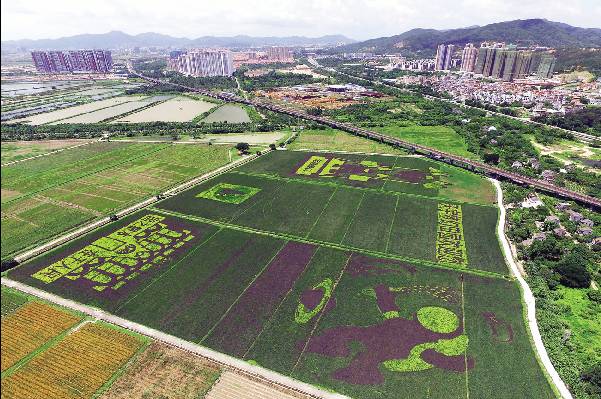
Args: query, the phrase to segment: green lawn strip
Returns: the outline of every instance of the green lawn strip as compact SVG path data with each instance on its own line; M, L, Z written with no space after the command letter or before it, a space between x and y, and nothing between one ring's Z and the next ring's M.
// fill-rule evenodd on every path
M89 317L88 319L84 319L72 327L67 329L58 335L45 342L45 343L21 359L8 369L1 373L1 378L6 378L13 374L28 363L35 357L44 352L50 348L54 346L61 341L68 335L78 328L84 323L90 320ZM60 311L65 311L65 309L54 306L62 310Z
M96 322L107 328L113 329L125 334L138 338L141 342L139 349L131 356L129 360L122 365L94 394L91 398L100 398L105 392L109 390L113 383L125 373L127 369L133 365L152 342L152 339L146 336L139 334L127 329L119 327L118 326L101 321Z
M506 281L498 279L484 279L471 275L465 275L465 286L466 329L469 335L468 354L476 358L476 366L469 371L469 387L471 397L488 397L492 385L497 393L503 393L504 397L554 398L552 387L545 375L544 369L538 361L527 325L525 310L519 286L515 281ZM497 330L493 331L492 324Z
M303 323L295 322L295 313L299 307L301 293L321 283L328 278L333 281L337 280L349 259L350 255L344 252L323 247L319 247L305 272L296 282L291 292L264 327L244 356L244 360L252 360L262 366L284 374L289 374L298 359L296 345L299 341L307 339L317 321L318 315L326 308L327 302L320 311L309 320ZM333 297L335 287L333 287L331 295L328 299ZM278 352L279 356L273 356L274 352Z
M391 234L387 253L404 256L411 256L435 262L436 258L437 214L437 201L426 200L415 197L406 197L399 201L393 223L391 227Z
M381 143L349 134L349 133L334 129L317 129L313 130L303 130L299 132L299 136L287 147L292 150L328 150L352 152L384 152L389 151L398 154L405 154L403 150L397 149Z
M499 214L498 209L490 207L475 207L468 204L462 204L462 223L467 252L468 267L503 274L509 272L505 257L501 249L496 227L498 222ZM494 224L495 228L491 228Z
M398 197L388 195L381 193L366 192L356 213L344 239L340 244L352 247L359 247L379 252L386 252L386 238L390 230L390 226L394 219L393 215L395 206L397 203Z
M17 197L10 199L3 204L7 204L16 200L32 196L39 193L83 178L89 176L97 174L103 171L109 170L121 165L131 162L137 159L144 158L148 157L154 154L167 148L167 146L161 147L157 146L153 150L144 153L121 161L116 163L101 167L92 171L77 175L73 177L58 183L50 185Z
M513 277L494 272L475 269L460 269L455 266L432 262L426 260L384 253L382 252L340 244L305 238L291 234L271 232L225 222L221 222L197 216L189 215L159 208L149 207L148 209L157 213L205 223L251 233L265 235L280 239L289 240L306 243L347 251L352 251L382 258L404 261L434 268L458 271L463 273L496 278L509 279L513 279Z
M10 314L29 301L28 297L22 293L16 290L12 289L8 287L2 286L1 289L1 314L2 318Z
M323 212L312 231L306 238L337 243L341 242L352 221L359 204L365 193L360 190L354 190L348 187L340 186L337 189L332 199Z
M325 203L322 210L319 215L315 220L313 224L305 236L306 239L311 233L321 218L325 211L328 207L332 199L338 191L338 186L332 193L328 199Z
M277 176L269 174L249 172L245 172L237 169L227 172L230 174L235 174L258 177L266 179L277 180L289 182L298 182L311 185L320 185L334 187L346 187L357 190L361 190L392 195L414 197L419 198L432 199L454 203L461 204L467 204L485 207L496 207L492 204L487 204L475 203L467 201L461 201L450 198L418 194L405 192L386 190L382 188L361 187L353 186L341 183L337 183L330 180L307 179L290 177Z

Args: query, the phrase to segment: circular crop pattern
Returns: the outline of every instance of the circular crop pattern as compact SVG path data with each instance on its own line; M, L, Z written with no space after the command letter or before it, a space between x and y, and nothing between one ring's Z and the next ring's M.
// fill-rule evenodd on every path
M456 330L459 325L459 319L452 311L439 307L425 307L418 310L417 315L418 320L425 328L438 333L450 333Z

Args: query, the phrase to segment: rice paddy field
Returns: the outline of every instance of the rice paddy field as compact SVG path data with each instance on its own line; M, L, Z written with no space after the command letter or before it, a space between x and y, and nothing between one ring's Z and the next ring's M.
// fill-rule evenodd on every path
M168 122L187 122L192 120L197 116L214 108L217 104L199 100L183 97L176 97L160 104L129 115L123 118L117 119L115 123L135 123L161 121Z
M409 397L414 398L549 398L556 397L535 357L524 323L519 287L509 275L495 233L498 211L490 201L492 186L479 177L417 157L275 151L46 253L8 272L8 277L106 311L292 377L357 398ZM465 201L464 190L471 190L470 201Z
M405 140L412 143L418 144L445 151L457 155L473 159L476 157L473 153L469 152L465 140L456 132L452 128L445 126L392 126L382 127L373 127L375 131Z
M3 164L50 153L51 152L91 142L91 139L66 139L64 140L47 140L25 141L4 141L0 143L1 164Z
M238 105L230 104L223 104L208 115L208 116L201 120L201 122L208 123L220 122L233 123L241 123L252 122L246 110Z
M328 129L310 130L305 130L301 131L298 137L290 144L287 147L294 150L323 150L374 153L383 153L404 154L405 152L387 145L355 136L339 130L327 128Z
M229 147L194 145L176 147L170 144L95 142L87 145L1 167L2 212L1 252L4 259L80 224L115 212L184 181L217 168L229 162Z

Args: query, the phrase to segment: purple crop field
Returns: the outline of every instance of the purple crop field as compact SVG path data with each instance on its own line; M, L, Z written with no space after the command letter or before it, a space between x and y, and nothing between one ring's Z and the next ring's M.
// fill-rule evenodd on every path
M294 242L288 242L269 264L266 269L242 295L234 306L212 332L207 339L207 343L212 346L216 346L222 351L237 356L242 356L260 331L265 321L287 293L291 289L310 261L317 248L313 245Z

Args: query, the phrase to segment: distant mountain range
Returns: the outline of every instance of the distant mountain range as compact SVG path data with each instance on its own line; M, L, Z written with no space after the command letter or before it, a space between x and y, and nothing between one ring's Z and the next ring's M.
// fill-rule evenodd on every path
M393 53L403 52L431 54L439 44L454 44L462 46L469 42L477 44L484 41L498 41L522 45L537 45L561 48L570 47L601 47L601 29L573 27L567 24L540 19L529 19L496 23L488 25L446 30L424 29L414 29L395 36L378 38L337 47L334 51L339 52L360 52Z
M56 39L20 40L2 41L2 52L11 51L18 49L33 50L42 49L46 50L99 48L108 49L116 49L138 47L224 47L228 48L245 47L276 46L328 46L352 43L356 41L341 35L330 35L313 38L301 36L277 37L254 37L242 35L230 37L205 36L194 39L180 38L151 32L134 35L130 35L120 31L112 31L104 34L84 34Z

